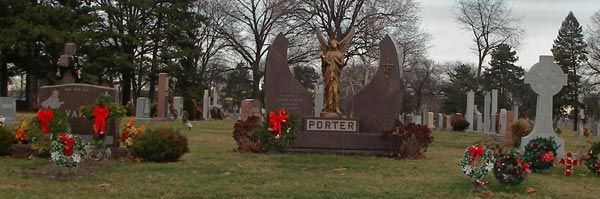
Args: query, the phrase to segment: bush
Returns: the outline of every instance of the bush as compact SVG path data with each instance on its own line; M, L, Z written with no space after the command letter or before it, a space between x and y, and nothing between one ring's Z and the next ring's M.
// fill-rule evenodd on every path
M140 157L145 161L162 162L174 161L178 160L181 156L189 151L188 145L187 138L178 131L172 129L158 128L160 129L148 130L142 134L134 144L132 148L135 154Z
M234 125L233 137L239 146L233 151L242 152L262 152L263 150L260 144L260 137L254 133L255 129L260 128L260 118L256 116L252 116L247 118L246 122L239 120Z
M188 113L188 117L187 120L195 120L197 119L196 116L197 115L196 104L194 100L189 98L184 98L183 110ZM183 118L183 114L182 112L182 116Z
M470 123L466 121L466 119L464 117L460 116L456 116L456 117L452 122L452 127L453 131L459 131L463 132L464 131L469 127Z
M433 137L431 136L431 132L426 126L422 125L417 125L413 123L410 123L401 128L398 128L394 130L388 131L383 132L383 137L391 142L392 157L401 158L423 158L428 146L433 141Z
M516 185L521 183L530 172L529 168L529 164L522 160L519 152L515 150L512 150L507 153L501 154L496 160L494 164L494 175L499 182L503 184L509 184Z
M525 147L525 150L523 156L524 160L529 163L533 171L538 172L543 171L549 169L553 166L554 161L557 154L556 150L557 150L559 146L555 141L553 137L545 138L540 137L530 141Z
M14 140L14 136L11 131L10 129L4 127L0 127L0 155L8 155L10 151L11 147L12 144Z
M269 122L272 114L278 115L285 115L288 113L284 110L280 110L277 114L274 112L270 112L269 116L265 120L260 128L255 129L254 134L260 138L260 144L261 150L268 151L281 151L289 146L293 144L300 130L300 124L296 117L288 115L289 117L281 126L282 133L279 137L274 131L270 130L272 128Z
M527 136L531 131L532 130L530 122L526 119L525 118L521 118L515 123L511 125L509 130L509 134L506 138L507 145L510 145L515 147L519 147L521 143L521 138Z

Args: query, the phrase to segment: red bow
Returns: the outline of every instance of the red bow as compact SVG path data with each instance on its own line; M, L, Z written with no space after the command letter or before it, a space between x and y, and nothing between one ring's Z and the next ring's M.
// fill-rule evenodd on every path
M480 144L476 145L478 146L470 146L468 150L470 154L472 157L471 162L477 161L477 160L480 156L484 154L485 150L485 148Z
M549 152L544 153L541 157L542 162L546 163L550 163L554 161L554 155L552 151L547 151Z
M75 139L68 136L64 133L63 133L60 138L61 141L64 142L65 146L64 151L65 156L71 156L73 152L73 146Z
M98 105L96 105L93 110L94 120L94 126L93 126L96 138L104 135L106 131L106 120L108 117L109 113L109 109Z
M565 176L571 176L572 170L573 170L573 166L577 166L579 162L578 160L574 160L571 152L567 152L565 156L566 156L567 159L562 159L560 160L560 164L564 164L565 166Z
M289 116L282 107L277 113L273 112L270 112L269 115L269 123L271 127L270 130L274 132L275 133L277 138L279 138L282 134L282 130L281 128L283 123L286 123Z
M42 131L44 134L48 134L50 131L50 122L53 118L54 117L54 113L51 108L46 110L40 109L37 113L37 119L41 125Z
M530 166L529 164L525 162L519 161L519 166L520 164L523 169L527 174L531 174Z

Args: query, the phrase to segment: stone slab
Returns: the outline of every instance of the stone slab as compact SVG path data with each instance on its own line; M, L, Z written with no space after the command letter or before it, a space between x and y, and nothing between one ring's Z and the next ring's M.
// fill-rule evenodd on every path
M337 119L321 118L305 118L303 122L303 131L332 132L352 132L357 133L358 131L359 124L358 120L352 119L341 118Z

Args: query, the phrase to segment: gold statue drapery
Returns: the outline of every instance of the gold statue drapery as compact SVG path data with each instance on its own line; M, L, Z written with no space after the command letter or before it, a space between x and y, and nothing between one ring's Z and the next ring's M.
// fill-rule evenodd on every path
M340 43L334 38L330 38L329 43L318 30L316 31L320 46L322 65L323 69L322 69L325 87L324 94L324 107L322 111L322 116L326 115L328 117L337 117L341 116L340 105L339 86L340 88L340 75L344 62L344 57L352 39L354 33L352 28Z

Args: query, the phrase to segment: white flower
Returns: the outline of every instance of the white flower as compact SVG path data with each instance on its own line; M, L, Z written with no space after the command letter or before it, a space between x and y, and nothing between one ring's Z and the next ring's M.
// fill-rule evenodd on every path
M485 170L489 171L488 172L493 170L494 165L492 164L494 163L489 162L487 164L486 162L485 169Z
M51 158L53 161L57 161L60 154L58 153L60 152L55 151L51 153Z
M472 171L472 169L470 165L467 165L462 168L464 169L462 169L465 174L469 175Z
M81 156L77 153L76 153L72 155L72 158L73 162L78 163L82 162L81 161Z

